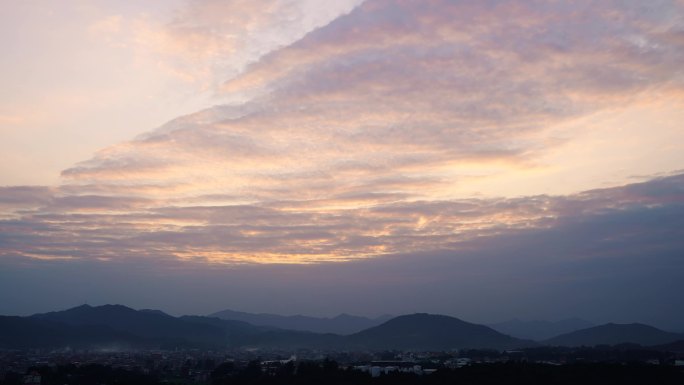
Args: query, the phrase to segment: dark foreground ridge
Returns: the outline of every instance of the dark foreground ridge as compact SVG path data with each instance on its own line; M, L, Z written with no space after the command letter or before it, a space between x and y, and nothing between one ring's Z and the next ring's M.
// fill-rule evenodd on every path
M211 385L317 385L321 384L336 385L351 384L386 385L499 384L561 385L579 384L588 385L598 384L605 385L642 385L647 384L672 385L684 383L684 372L673 366L652 366L637 364L614 364L600 363L557 366L538 364L516 363L502 363L475 365L454 369L440 369L428 374L397 371L376 376L351 367L341 367L336 362L327 360L320 362L287 363L276 367L265 368L256 360L243 367L239 368L231 363L225 363L214 368L206 378L198 379L167 378L156 372L146 373L139 369L124 369L94 364L88 365L64 365L55 367L41 366L31 368L26 376L10 372L0 381L0 385L18 385L37 381L43 385L86 385L105 384L150 385L167 383L186 384L197 383Z

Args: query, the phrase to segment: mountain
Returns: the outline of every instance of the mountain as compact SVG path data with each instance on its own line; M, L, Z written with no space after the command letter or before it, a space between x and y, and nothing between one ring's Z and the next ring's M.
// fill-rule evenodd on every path
M413 349L436 350L456 348L509 348L532 345L532 341L524 341L502 334L482 325L477 325L446 316L419 314L397 317L382 324L348 336L329 333L319 333L297 330L287 330L266 326L256 326L242 321L221 319L217 317L191 316L174 317L157 310L136 310L120 305L89 306L85 305L66 310L40 314L27 317L0 317L0 348L67 347L171 348L177 347L244 348L256 347L279 348L347 349ZM345 320L363 317L343 316L335 318Z
M128 348L150 346L145 338L114 330L105 326L91 325L76 327L53 321L28 317L0 316L0 348L31 348L54 347L88 347L117 348L121 349Z
M577 318L571 318L554 322L550 321L543 321L539 320L525 321L515 319L499 323L486 325L498 331L522 339L529 339L537 341L545 340L556 336L574 331L591 327L595 325L588 321Z
M186 322L161 312L154 312L147 310L139 311L120 305L107 305L95 307L83 305L68 310L34 315L30 318L57 322L75 327L96 325L143 338L149 340L182 345L187 344L214 345L225 339L224 332L221 328L190 322Z
M162 311L154 309L141 309L137 311L143 313L157 314L158 315L169 316L169 317L171 316Z
M258 326L238 320L225 320L217 317L195 316L175 317L157 310L136 310L120 305L89 306L84 305L67 310L40 314L27 317L0 316L0 348L50 348L71 347L128 349L137 348L166 348L185 347L208 348L249 348L256 347L294 349L298 348L360 350L400 349L405 350L442 350L474 348L512 349L539 345L532 341L513 337L486 326L466 322L454 317L421 313L396 317L376 326L345 336L337 334L283 329L270 326ZM664 331L644 324L608 324L582 329L544 340L543 344L563 346L637 344L662 350L681 351L684 335ZM361 318L344 315L340 318ZM573 322L561 323L566 326Z
M646 346L667 344L684 338L683 335L664 331L651 326L637 323L627 324L621 324L609 323L603 325L587 328L564 334L558 336L544 341L544 344L558 346L584 346L607 345L614 345L626 343L632 343Z
M365 329L378 325L393 317L386 315L374 319L346 314L341 314L332 318L320 318L300 315L286 316L264 313L257 314L228 310L224 310L208 315L211 317L217 317L226 320L236 320L250 323L254 325L269 326L283 329L314 332L315 333L330 333L346 335L358 332Z
M374 349L432 350L444 350L470 348L516 348L537 345L533 342L522 340L500 333L486 326L466 322L457 318L440 315L420 313L394 318L380 325L349 336L350 345Z
M79 346L120 346L145 348L154 347L218 347L239 346L249 341L249 338L269 329L238 321L228 321L215 318L191 316L174 317L157 310L136 310L120 305L107 305L94 307L83 305L68 310L39 314L28 317L3 317L0 321L0 346L41 346L52 347L69 346L75 343Z
M18 317L0 316L0 348L58 348L67 347L120 349L194 347L205 348L230 348L253 347L288 348L331 348L343 345L343 337L339 335L277 329L272 327L256 326L245 322L233 320L225 320L215 317L191 316L174 317L157 310L136 310L120 305L89 306L83 305L67 310L33 315L28 317Z

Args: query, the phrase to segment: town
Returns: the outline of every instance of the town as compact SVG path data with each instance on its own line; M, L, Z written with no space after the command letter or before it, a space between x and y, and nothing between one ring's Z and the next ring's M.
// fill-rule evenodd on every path
M88 350L0 350L0 384L7 385L13 384L36 385L42 384L137 383L213 384L232 383L260 383L269 379L305 377L351 379L355 383L401 377L409 383L417 383L426 376L464 375L476 369L480 375L490 369L497 377L507 373L506 368L520 373L525 370L562 371L567 379L567 370L590 370L600 374L603 370L615 379L615 367L625 373L647 373L648 376L681 381L684 377L684 353L652 350L633 345L586 348L544 347L505 351L489 350L458 350L437 352L398 351L331 351L300 349L295 351L260 349L247 349L218 351L194 349L122 351Z

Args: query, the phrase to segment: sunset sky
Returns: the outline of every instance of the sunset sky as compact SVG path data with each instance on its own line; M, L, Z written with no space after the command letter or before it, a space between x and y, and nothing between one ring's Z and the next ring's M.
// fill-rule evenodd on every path
M28 314L90 303L159 308L174 314L204 314L227 308L246 311L333 316L342 312L365 315L399 314L423 311L452 315L476 322L494 322L512 318L552 320L578 316L594 322L644 322L684 332L684 109L684 2L680 0L604 1L313 0L33 1L4 1L1 17L0 104L0 314Z

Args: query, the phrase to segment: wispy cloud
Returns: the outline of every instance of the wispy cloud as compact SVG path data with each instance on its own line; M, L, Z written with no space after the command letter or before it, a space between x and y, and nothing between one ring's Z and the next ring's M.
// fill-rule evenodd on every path
M493 322L513 317L559 319L576 315L597 322L644 322L679 331L684 313L679 294L683 289L684 260L680 256L684 243L684 179L681 175L618 188L598 190L570 197L534 197L493 202L468 201L387 207L386 222L398 237L429 238L445 224L447 218L433 222L441 213L450 218L458 213L458 222L476 222L486 211L529 216L543 212L551 217L529 227L501 225L494 231L471 230L470 235L490 233L449 244L445 250L403 250L399 253L341 263L323 263L302 265L272 264L207 264L209 253L198 259L203 244L211 243L211 251L237 244L246 247L237 230L271 235L263 240L269 243L278 227L271 210L249 207L183 209L167 209L149 217L182 218L208 223L229 225L249 220L249 225L209 229L194 224L192 232L150 231L149 224L137 230L123 223L133 222L132 216L122 216L114 222L130 228L123 233L137 231L139 236L116 244L117 253L104 254L95 241L96 234L80 231L44 236L56 230L37 223L2 222L0 241L4 248L17 246L23 237L19 229L26 229L25 250L32 253L52 240L52 258L61 256L53 252L78 248L80 257L68 260L47 260L45 255L25 256L2 254L0 274L0 302L5 312L25 314L76 305L85 299L93 303L121 302L140 308L154 306L179 314L207 314L223 308L238 308L246 311L335 315L343 311L366 314L401 313L420 311L446 313L477 322ZM347 236L347 246L364 247L370 241L386 242L383 237ZM345 217L355 226L375 227L378 215ZM310 238L332 230L324 221L319 228L291 225ZM401 218L416 218L412 225L425 230L411 230L402 224ZM177 246L189 254L185 261L172 256ZM72 244L59 244L56 239L71 240ZM60 218L43 216L45 222Z
M123 179L160 182L191 174L199 194L239 193L258 199L298 199L364 191L393 192L450 198L453 187L473 176L484 177L550 167L567 168L574 159L558 164L546 164L540 159L565 145L586 128L578 120L600 112L675 96L681 100L682 74L679 64L684 57L676 3L647 6L648 16L644 16L640 6L608 2L592 6L588 4L502 3L465 4L450 2L429 3L368 1L353 11L284 48L269 53L223 86L226 94L248 94L259 88L261 95L240 107L215 107L139 139L110 148L63 174L71 179L104 182Z
M98 258L137 259L142 258L163 261L171 259L194 260L223 264L262 263L304 263L351 260L386 255L438 250L459 250L474 239L515 233L524 230L554 228L586 217L619 212L643 212L684 204L684 177L678 175L623 187L598 190L567 196L542 196L502 199L476 199L441 201L406 201L403 196L363 195L342 196L321 201L285 201L247 205L199 206L186 204L175 206L141 198L119 196L77 195L60 196L58 190L49 195L46 189L35 189L26 194L16 189L3 189L0 201L14 204L14 216L0 222L3 235L0 243L3 256L89 259ZM567 234L570 239L579 234Z
M323 5L319 2L310 0L299 1L291 0L229 1L195 0L186 3L174 13L171 21L162 21L144 15L124 20L118 15L109 16L92 24L91 32L114 44L121 44L121 40L135 46L141 57L153 54L157 58L159 67L171 75L195 84L204 89L212 90L219 82L242 72L246 66L260 59L263 55L296 41L313 29L323 26L340 15L348 12L361 2L361 0L345 0Z
M573 216L680 203L681 176L659 179L648 184L577 193L604 185L624 185L634 173L680 170L684 157L673 144L684 135L675 118L682 114L684 42L681 2L481 2L369 0L360 5L352 0L323 11L319 2L268 1L262 2L194 2L170 23L139 35L140 41L191 63L209 65L212 78L228 67L219 92L227 98L245 103L218 106L179 118L155 130L97 152L93 157L63 171L63 185L42 191L49 196L8 207L3 233L2 255L87 258L165 258L223 263L303 263L350 260L425 250L457 249L467 241L517 230L550 228ZM620 136L630 110L662 113L663 121L639 121L627 140ZM592 180L557 182L566 174L580 175L587 159L578 149L592 148ZM120 33L122 19L109 18L94 26L94 33ZM643 156L661 149L643 146L642 133L664 147L659 157ZM605 128L601 123L616 115L621 117ZM644 169L628 170L632 163L645 163ZM10 203L16 191L2 190ZM598 139L590 136L594 131L606 134Z

